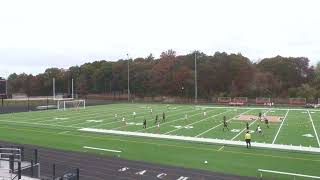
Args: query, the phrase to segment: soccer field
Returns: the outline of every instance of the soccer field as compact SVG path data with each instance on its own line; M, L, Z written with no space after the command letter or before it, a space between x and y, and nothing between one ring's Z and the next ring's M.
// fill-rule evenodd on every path
M266 144L270 146L280 144L296 146L319 148L320 116L320 111L311 109L239 107L197 106L192 105L174 104L167 105L163 104L120 104L115 104L95 106L89 106L84 109L53 110L7 114L0 115L0 136L2 140L38 145L55 148L77 151L84 151L122 157L127 159L138 160L223 172L249 176L258 176L257 168L319 176L320 154L316 153L255 147L255 143ZM199 142L189 142L184 140L170 139L170 137L191 137L199 139L214 139L238 142L239 146L235 145ZM124 132L144 133L146 137L124 136L117 134L101 133L97 130L111 130ZM247 149L243 141L246 130L246 122L250 123L249 128L252 134L253 148ZM263 122L255 118L260 112L268 117L278 117L281 121L269 122L269 129ZM293 178L289 176L281 176L272 174L263 174L271 178L282 179ZM223 130L222 116L226 116L229 130ZM257 125L261 126L263 134L259 134L255 132ZM147 120L147 127L143 128L143 119ZM255 117L247 121L240 117ZM92 132L81 131L84 128L90 128ZM97 149L115 150L114 152L102 151ZM156 114L158 118L160 128L155 121ZM160 135L156 138L149 137L154 134ZM161 117L165 112L165 120ZM168 135L165 140L162 135ZM133 112L137 113L135 118ZM88 149L83 147L93 147ZM203 161L208 161L207 165Z

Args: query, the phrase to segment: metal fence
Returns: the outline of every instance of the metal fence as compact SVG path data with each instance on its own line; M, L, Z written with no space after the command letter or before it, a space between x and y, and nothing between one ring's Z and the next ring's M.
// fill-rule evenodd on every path
M79 180L79 169L75 167L71 167L66 164L58 164L54 162L46 160L44 160L48 158L42 158L41 149L39 153L38 149L32 148L27 146L17 145L13 145L10 143L4 142L0 142L0 171L4 171L8 172L6 177L0 177L0 178L13 180L14 179L19 179L23 176L37 178L45 180ZM49 154L47 154L44 156L54 156ZM1 166L1 163L3 163L2 165L6 164L6 166Z

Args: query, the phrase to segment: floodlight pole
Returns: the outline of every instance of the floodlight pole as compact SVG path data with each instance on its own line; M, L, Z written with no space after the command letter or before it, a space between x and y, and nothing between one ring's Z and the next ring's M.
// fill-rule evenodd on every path
M53 78L53 100L55 100L55 78Z
M130 100L130 76L129 61L129 56L127 53L127 61L128 59L127 68L128 72L127 77L128 75L128 82L127 80L128 85L127 83L128 89L128 103Z
M74 99L74 79L72 77L72 86L71 84L72 88L72 99Z
M198 97L197 90L198 92L197 83L197 53L195 50L195 61L194 59L195 67L195 103L199 102L198 101L197 99L198 99L197 95Z

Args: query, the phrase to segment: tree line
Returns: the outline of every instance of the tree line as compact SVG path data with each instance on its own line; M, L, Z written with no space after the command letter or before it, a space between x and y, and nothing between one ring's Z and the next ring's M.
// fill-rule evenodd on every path
M71 89L71 79L74 79L75 92L80 95L108 93L127 93L127 84L128 62L130 69L130 92L136 96L169 96L194 97L195 55L197 56L198 98L208 98L225 96L266 97L303 97L311 99L320 97L320 62L315 66L311 66L307 57L284 57L278 56L270 58L265 58L257 62L253 61L239 53L237 54L228 54L224 52L217 52L213 55L207 55L199 51L195 51L186 55L176 55L176 51L168 50L161 53L160 58L154 58L152 54L145 58L141 57L135 59L112 61L102 60L71 67L67 69L53 68L46 69L44 72L37 75L12 73L8 78L8 90L9 94L18 93L24 93L30 96L47 96L52 95L52 78L56 79L56 93L70 93Z

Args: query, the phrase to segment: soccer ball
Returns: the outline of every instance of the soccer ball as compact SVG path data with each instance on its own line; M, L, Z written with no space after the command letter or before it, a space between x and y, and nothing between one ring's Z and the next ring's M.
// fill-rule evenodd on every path
M209 162L205 161L203 162L206 164Z

